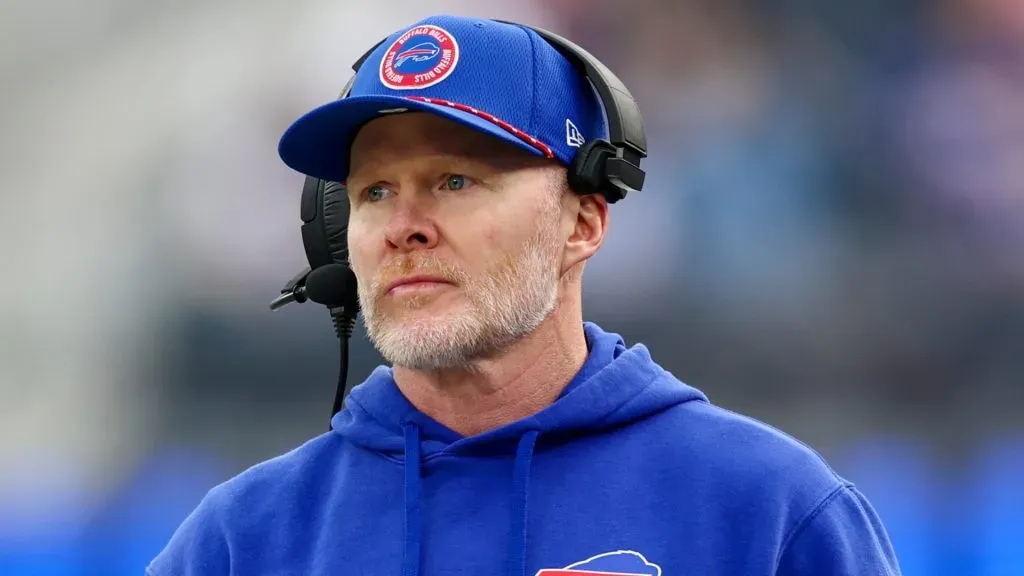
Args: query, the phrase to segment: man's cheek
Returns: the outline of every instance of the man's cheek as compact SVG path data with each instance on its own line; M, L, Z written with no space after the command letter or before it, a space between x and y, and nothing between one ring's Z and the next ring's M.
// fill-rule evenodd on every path
M371 263L372 259L359 245L350 245L348 255L349 261L349 265L356 277L358 284L361 289L369 288L372 284L375 267Z

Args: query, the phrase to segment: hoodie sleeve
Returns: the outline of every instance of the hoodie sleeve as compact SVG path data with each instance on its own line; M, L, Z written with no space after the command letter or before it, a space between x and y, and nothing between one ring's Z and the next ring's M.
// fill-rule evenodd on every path
M154 558L146 569L145 576L228 576L230 572L230 558L227 537L221 517L221 508L218 504L218 490L214 488L182 523L172 536L165 548Z
M878 516L868 501L854 486L847 484L836 489L796 528L785 547L776 574L778 576L806 576L826 574L838 576L899 576L900 572L893 548Z

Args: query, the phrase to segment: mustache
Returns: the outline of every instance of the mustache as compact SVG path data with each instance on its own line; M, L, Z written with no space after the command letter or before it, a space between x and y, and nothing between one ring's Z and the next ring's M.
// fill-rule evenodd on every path
M416 274L435 276L454 284L464 283L467 279L466 273L460 268L433 255L419 254L397 257L385 263L375 274L370 287L370 293L377 295L381 295L388 285L397 279Z

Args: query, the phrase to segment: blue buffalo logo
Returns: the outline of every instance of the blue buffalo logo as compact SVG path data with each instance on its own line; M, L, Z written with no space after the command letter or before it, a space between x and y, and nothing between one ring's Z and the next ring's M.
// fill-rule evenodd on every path
M569 565L564 568L552 569L540 569L535 576L661 576L662 571L660 566L650 562L640 553L632 551L616 551L601 554Z
M395 68L401 68L404 63L410 60L414 62L424 62L434 59L440 52L440 47L436 44L430 41L422 42L400 52L395 56L394 65Z

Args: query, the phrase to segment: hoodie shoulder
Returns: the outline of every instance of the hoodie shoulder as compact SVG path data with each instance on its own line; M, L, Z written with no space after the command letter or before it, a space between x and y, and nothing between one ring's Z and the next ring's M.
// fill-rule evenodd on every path
M898 576L899 570L888 536L876 511L854 484L838 475L817 451L792 436L760 421L705 402L691 402L672 408L668 424L680 440L672 450L689 459L688 464L708 475L702 484L710 502L716 500L727 518L744 518L764 534L770 534L775 547L777 573L797 576L822 574L879 575Z
M684 417L692 427L720 436L720 441L729 445L731 453L718 453L719 457L750 462L769 467L807 466L837 481L841 481L823 457L812 447L783 430L757 419L722 407L711 402L687 403L681 407L685 413Z
M760 420L728 410L709 402L691 402L678 407L677 424L685 430L687 439L702 460L724 474L729 474L739 487L749 485L749 489L783 491L795 496L804 495L813 501L806 504L815 504L838 487L848 482L836 473L825 459L813 448L789 434Z
M302 509L296 505L298 495L307 494L323 481L323 475L315 472L329 467L338 458L340 438L336 434L325 433L284 454L259 463L211 489L177 529L165 547L147 567L147 576L198 576L231 574L231 551L239 545L261 538L266 527L291 522Z
M762 530L778 530L780 541L790 537L814 510L838 490L851 484L836 473L820 454L800 440L765 423L706 402L688 402L668 409L656 418L656 429L647 432L667 439L660 442L659 458L673 467L675 477L698 490L703 501L714 502L724 517L755 517L766 524Z
M695 419L728 442L729 453L719 452L718 461L728 463L724 468L732 471L740 483L741 502L757 497L764 517L781 519L776 573L797 576L825 574L847 574L851 576L899 576L900 570L893 547L879 515L868 499L853 483L839 475L816 450L792 436L761 421L709 404L694 407Z

